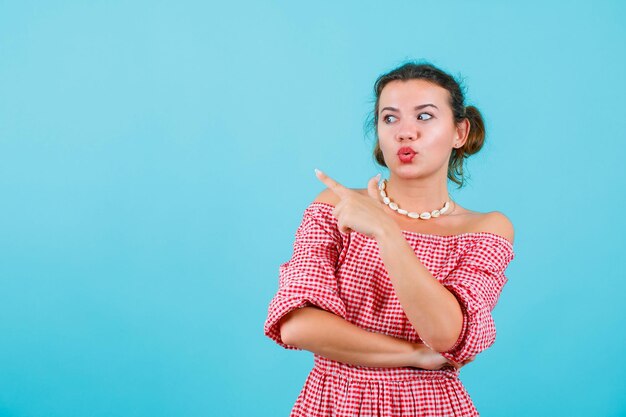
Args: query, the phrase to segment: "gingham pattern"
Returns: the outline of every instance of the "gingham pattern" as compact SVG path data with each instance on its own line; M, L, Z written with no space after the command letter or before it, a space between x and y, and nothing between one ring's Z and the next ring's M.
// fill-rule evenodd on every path
M302 221L296 232L292 258L279 266L279 288L270 303L264 329L265 334L286 349L300 350L281 341L278 325L281 318L290 311L308 305L315 305L340 316L363 329L402 338L414 342L422 342L403 312L380 256L377 241L357 232L343 233L338 230L336 219L332 215L333 205L314 201L305 209ZM436 371L407 367L378 368L349 365L314 355L314 365L296 401L290 417L303 416L478 416L477 412L459 377L459 371L450 366ZM462 362L491 346L495 340L495 326L491 313L507 280L504 271L514 257L513 246L503 237L489 232L474 232L451 236L433 235L403 231L404 236L426 268L458 298L464 314L463 330L454 347L441 354L453 361Z

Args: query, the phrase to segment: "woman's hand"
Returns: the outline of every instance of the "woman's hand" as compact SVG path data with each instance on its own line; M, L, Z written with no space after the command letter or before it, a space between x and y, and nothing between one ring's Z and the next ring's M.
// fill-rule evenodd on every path
M340 198L333 211L333 215L338 221L338 226L340 231L346 233L353 231L359 232L371 238L378 236L389 219L384 210L384 204L379 198L378 184L379 174L368 181L368 195L366 196L355 191L345 187L322 172L316 169L316 176L322 182Z
M415 363L411 366L429 370L438 370L446 366L452 366L457 369L459 369L463 366L473 361L475 359L475 355L461 364L450 361L439 353L433 350L421 342L415 345L416 352L415 357Z

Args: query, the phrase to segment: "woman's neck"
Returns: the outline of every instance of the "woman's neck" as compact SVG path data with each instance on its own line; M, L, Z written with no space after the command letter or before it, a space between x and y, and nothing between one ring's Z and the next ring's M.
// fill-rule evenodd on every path
M430 212L443 208L446 201L450 201L450 204L453 204L450 197L445 183L437 182L430 180L428 182L418 179L406 179L392 176L387 182L386 187L386 192L388 197L401 208L410 212L418 212L416 213Z

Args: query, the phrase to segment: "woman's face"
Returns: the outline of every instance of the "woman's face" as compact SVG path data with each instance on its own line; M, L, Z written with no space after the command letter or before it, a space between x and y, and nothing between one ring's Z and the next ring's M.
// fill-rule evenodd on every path
M380 96L377 128L379 143L386 164L389 170L403 177L423 176L442 170L447 174L448 163L453 146L458 142L459 134L455 125L452 110L449 104L449 94L447 90L437 85L424 80L415 80L401 81L397 80L388 83L383 89ZM408 156L400 150L407 146ZM411 155L410 150L416 153Z

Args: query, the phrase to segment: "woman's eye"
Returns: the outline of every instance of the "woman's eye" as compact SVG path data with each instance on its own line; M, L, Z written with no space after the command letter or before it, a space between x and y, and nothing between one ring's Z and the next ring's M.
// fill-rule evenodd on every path
M428 113L421 113L418 115L418 119L423 115L429 116L425 119L419 119L422 120L430 120L428 119L433 118L431 117L433 116Z
M386 123L390 123L389 118L395 118L395 116L391 115L387 115L383 117L384 122Z

